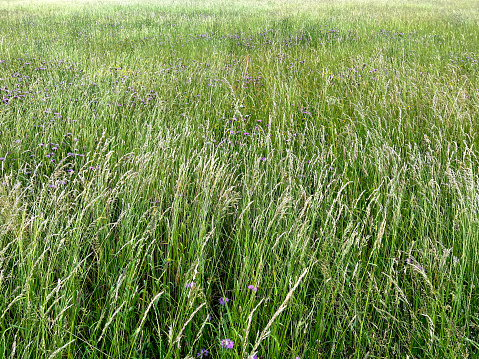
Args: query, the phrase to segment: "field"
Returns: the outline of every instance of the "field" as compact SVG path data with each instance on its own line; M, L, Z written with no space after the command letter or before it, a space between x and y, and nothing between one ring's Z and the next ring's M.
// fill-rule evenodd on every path
M0 358L261 358L479 358L479 9L475 0L268 1L246 0L176 1L0 1Z

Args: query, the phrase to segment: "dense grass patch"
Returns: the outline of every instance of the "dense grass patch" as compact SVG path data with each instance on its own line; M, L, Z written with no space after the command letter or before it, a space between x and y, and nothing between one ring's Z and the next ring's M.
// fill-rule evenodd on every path
M0 2L0 358L194 358L476 358L479 354L478 264L479 254L479 135L478 10L475 1L348 1L311 5L312 1L215 1L197 4L180 1L96 2Z

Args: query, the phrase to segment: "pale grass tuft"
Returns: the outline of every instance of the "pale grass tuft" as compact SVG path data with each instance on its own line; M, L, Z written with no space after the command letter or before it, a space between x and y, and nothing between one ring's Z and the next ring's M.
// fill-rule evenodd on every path
M289 300L300 283L301 281L308 272L310 268L305 268L303 272L300 276L296 283L287 295L285 299L265 327L259 336L250 354L252 356L256 355L256 351L261 342L268 337L269 333L269 329L275 320L287 306Z
M126 305L126 301L124 301L116 310L112 315L108 321L105 325L99 338L97 341L97 345L100 342L107 329L113 320L114 318L119 312L123 306L125 303Z
M254 313L264 300L264 298L263 297L260 301L251 312L248 316L247 321L247 325L243 338L243 358L245 355L246 351L247 339L249 335L250 328L253 316Z
M48 359L52 359L56 357L60 352L71 344L76 340L74 339L72 340L56 350L48 357Z
M173 343L172 344L178 343L178 346L181 339L183 332L187 326L190 321L192 320L195 315L202 307L206 305L206 303L202 303L190 316L186 322L184 324L177 337Z

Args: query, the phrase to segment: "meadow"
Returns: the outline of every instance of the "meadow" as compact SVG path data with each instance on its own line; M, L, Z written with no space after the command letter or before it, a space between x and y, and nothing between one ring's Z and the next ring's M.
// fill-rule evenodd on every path
M256 0L160 1L14 1L0 0L0 358L218 358L231 359L302 358L479 358L479 70L479 9L475 0L265 1Z

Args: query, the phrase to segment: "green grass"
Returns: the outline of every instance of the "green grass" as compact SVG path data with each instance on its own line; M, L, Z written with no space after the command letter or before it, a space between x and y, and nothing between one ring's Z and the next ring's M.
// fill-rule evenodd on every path
M477 358L479 354L479 156L479 36L478 9L475 1L346 1L340 2L228 0L201 3L177 1L98 2L42 2L0 1L0 358L195 358L202 348L210 358L433 358ZM224 338L234 341L233 349L220 347Z

